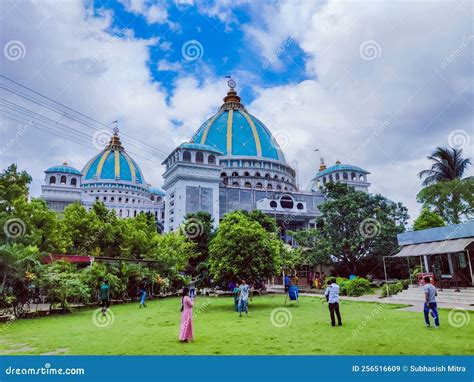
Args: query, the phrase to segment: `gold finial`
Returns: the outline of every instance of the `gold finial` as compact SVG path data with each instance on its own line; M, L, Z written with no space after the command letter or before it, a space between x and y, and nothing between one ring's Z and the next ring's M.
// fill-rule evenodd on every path
M324 158L322 156L320 160L320 165L319 170L320 172L326 169L326 166L324 162Z
M340 159L337 159L336 164L340 164L342 163L338 160Z
M68 166L68 165L67 161L64 161L63 164L63 166Z
M224 103L221 107L221 109L244 109L244 106L240 103L241 99L237 94L235 90L236 85L235 81L229 76L225 76L229 79L227 83L229 87L229 89L227 95L223 98Z

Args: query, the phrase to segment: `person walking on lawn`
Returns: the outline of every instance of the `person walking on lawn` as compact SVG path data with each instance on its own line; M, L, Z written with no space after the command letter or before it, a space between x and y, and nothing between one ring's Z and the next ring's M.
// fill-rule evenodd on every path
M248 315L248 301L250 289L245 280L242 280L242 282L239 288L239 295L238 306L239 316L242 316L242 312L245 311L246 315Z
M434 320L434 327L438 329L440 324L439 321L439 317L437 309L437 304L436 300L437 292L435 286L431 284L431 280L430 276L424 276L424 291L425 295L424 312L425 323L427 328L431 327L430 326L430 320L429 316L430 310L432 316Z
M110 305L110 301L109 297L110 293L110 289L108 280L104 280L100 288L99 292L102 309L102 315L106 315L107 310Z
M325 296L328 303L330 314L331 324L334 328L335 324L335 314L337 317L339 326L342 326L342 321L340 312L339 307L339 291L340 289L336 282L336 281L333 277L329 282L327 287L325 291Z

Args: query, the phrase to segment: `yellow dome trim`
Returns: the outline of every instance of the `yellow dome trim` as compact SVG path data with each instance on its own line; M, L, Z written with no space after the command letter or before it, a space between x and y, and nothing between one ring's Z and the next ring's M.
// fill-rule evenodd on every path
M96 174L96 176L100 177L105 161L107 158L111 150L107 149L102 156L97 167Z
M232 155L232 133L233 123L232 125L233 117L233 109L229 110L227 124L227 155Z
M218 112L215 116L211 118L202 136L200 144L205 144L209 131L217 117L221 115L222 113L223 112Z
M251 127L255 142L256 146L257 154L257 156L261 157L262 155L261 143L259 137L256 127L253 121L250 117L246 112L241 110L240 113L242 113Z
M115 168L115 177L116 179L120 179L120 161L119 150L114 150L114 154Z
M136 182L136 176L135 167L129 156L124 152L123 155L124 156L126 160L129 165L130 171L131 171L132 181L135 182Z

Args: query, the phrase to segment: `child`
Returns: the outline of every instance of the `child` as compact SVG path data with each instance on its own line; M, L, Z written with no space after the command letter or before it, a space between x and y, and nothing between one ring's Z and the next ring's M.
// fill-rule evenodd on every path
M233 290L233 294L235 309L235 311L238 311L239 295L239 285L240 284L236 283L234 288Z
M334 328L335 324L335 319L334 314L336 314L338 321L338 325L342 327L342 322L340 313L339 308L339 287L336 283L336 281L333 277L333 279L329 280L329 284L325 291L325 296L329 306L330 316L331 320L331 324Z
M145 304L147 294L146 290L146 286L144 285L143 285L140 292L141 300L140 299L140 304L139 308L146 307L146 302Z
M434 326L437 330L439 327L439 317L437 309L437 304L436 300L437 292L435 286L432 286L430 276L424 276L424 290L425 296L424 313L425 323L427 328L431 327L430 326L430 321L429 317L430 309L432 315L434 319Z
M100 299L102 307L102 315L106 315L107 310L110 305L109 294L110 289L108 280L104 280L100 288Z

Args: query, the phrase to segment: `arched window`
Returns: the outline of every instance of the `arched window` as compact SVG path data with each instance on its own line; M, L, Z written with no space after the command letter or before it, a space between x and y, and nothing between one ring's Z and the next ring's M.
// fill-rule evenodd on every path
M269 173L266 173L265 176L265 178L270 178L271 177Z
M270 189L274 189L273 188L272 184L267 184L267 189L272 190Z
M227 176L226 172L223 172L219 175L222 177L227 177Z
M280 178L282 179L280 180L285 181L285 178L283 177Z
M262 189L263 187L262 183L257 183L256 186L257 189Z
M111 197L110 200L112 202L114 202L114 197Z
M256 172L255 175L255 177L260 177L261 176L259 172Z
M62 184L66 184L67 179L65 175L63 175L62 177L61 175L60 182Z
M162 197L156 197L156 202L159 203L160 203L162 199L160 198Z
M304 208L304 207L303 203L297 203L297 209L299 210L303 210Z
M107 201L107 197L104 196L103 199L104 203L105 202Z
M72 178L71 181L71 186L75 186L73 187L77 186L77 180L76 178Z
M232 175L233 177L237 177L240 175L236 172L233 172Z
M363 175L361 174L359 177L359 181L363 182L365 180Z
M183 161L187 162L191 162L191 153L188 151L184 151L183 154Z
M340 179L340 177L339 173L336 173L335 175L335 179L338 180Z
M244 176L248 177L249 175L250 177L250 173L248 172L244 172Z
M234 182L233 181L232 186L237 187L239 187L239 183L238 182Z
M247 188L251 188L252 186L250 182L245 182L245 183L244 187Z
M208 159L208 163L210 164L214 164L216 161L215 156L211 154L212 155L209 155Z
M270 207L273 208L277 208L277 202L273 200L273 201L270 202Z
M345 171L343 174L343 179L347 180L348 179L348 175Z
M332 182L333 182L333 177L331 173L329 176L329 181Z
M202 152L197 152L196 155L196 162L199 163L203 163L204 161L204 157Z
M51 176L49 182L49 184L56 184L56 178L55 176Z
M294 205L293 199L290 196L286 195L285 195L280 198L280 204L282 208L287 209L292 209Z
M276 188L277 190L281 190L281 185L277 185Z
M357 179L356 175L353 171L351 174L351 179L352 181L356 181Z
M122 217L123 212L122 211L120 208L119 213L119 217Z
M278 175L274 175L274 179L277 180L278 179Z
M323 177L323 184L327 183L326 182L326 177Z
M138 216L137 215L137 211L135 209L134 213L134 217Z

